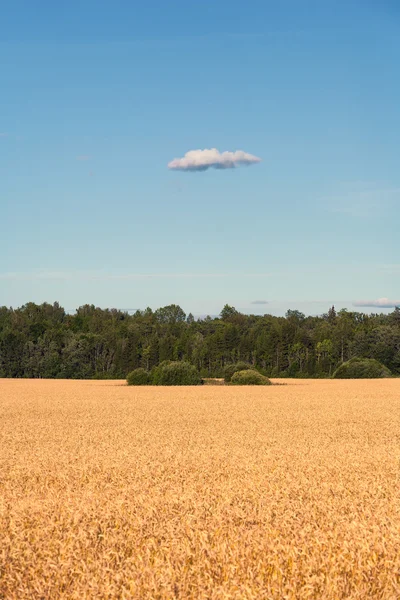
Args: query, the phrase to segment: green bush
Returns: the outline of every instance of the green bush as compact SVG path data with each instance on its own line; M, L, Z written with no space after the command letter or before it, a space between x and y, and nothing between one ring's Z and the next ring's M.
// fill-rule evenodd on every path
M130 385L148 385L150 382L150 378L149 374L145 369L141 368L138 368L128 374L127 377L127 384Z
M238 362L233 364L231 364L227 365L224 370L224 377L225 383L230 383L233 375L237 372L252 369L251 365L245 362L241 361Z
M333 375L333 378L346 379L371 378L382 378L391 376L390 370L378 361L374 359L360 358L355 357L344 363L337 368Z
M165 386L172 385L170 386L179 385L202 385L202 380L197 368L185 361L178 361L174 362L166 361L162 363L152 371L152 383L155 385Z
M233 385L272 385L271 381L266 377L259 373L259 372L252 369L248 369L235 372L232 377L230 383Z

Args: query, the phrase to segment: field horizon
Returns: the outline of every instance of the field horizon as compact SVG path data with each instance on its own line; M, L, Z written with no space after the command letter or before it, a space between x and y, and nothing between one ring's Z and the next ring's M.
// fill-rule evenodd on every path
M394 600L400 596L400 498L399 477L400 439L400 379L360 380L271 379L287 385L262 387L211 386L179 387L127 386L123 380L53 380L1 379L0 388L1 485L0 490L0 598L21 600L45 598L200 599L366 599Z

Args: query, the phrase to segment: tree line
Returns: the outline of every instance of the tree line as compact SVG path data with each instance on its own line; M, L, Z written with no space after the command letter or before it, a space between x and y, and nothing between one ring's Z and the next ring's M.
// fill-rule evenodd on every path
M307 316L296 310L288 310L285 317L244 315L231 306L225 305L219 317L196 320L192 314L187 315L178 305L170 305L154 310L148 308L131 314L117 309L102 309L89 304L79 307L74 314L68 314L58 303L38 305L30 302L19 308L0 307L0 377L57 378L125 378L128 373L140 367L148 371L166 360L189 362L198 369L202 377L222 377L226 365L240 361L249 363L270 377L328 377L342 363L356 356L377 359L395 375L400 375L400 308L396 308L389 314L366 314L344 310L336 311L334 307L321 316Z

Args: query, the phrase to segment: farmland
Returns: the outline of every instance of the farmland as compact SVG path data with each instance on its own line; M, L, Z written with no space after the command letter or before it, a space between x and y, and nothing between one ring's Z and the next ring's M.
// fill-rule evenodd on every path
M207 599L393 599L400 598L400 379L379 380L285 380L286 385L265 387L210 386L173 388L129 387L118 381L0 380L0 598L21 600L62 598Z

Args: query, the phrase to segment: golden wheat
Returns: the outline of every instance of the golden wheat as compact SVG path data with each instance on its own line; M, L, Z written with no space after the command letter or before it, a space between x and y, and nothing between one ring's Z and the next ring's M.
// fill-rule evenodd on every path
M360 381L288 381L286 386L267 387L137 388L114 382L0 380L0 597L7 599L213 599L400 599L400 380Z

